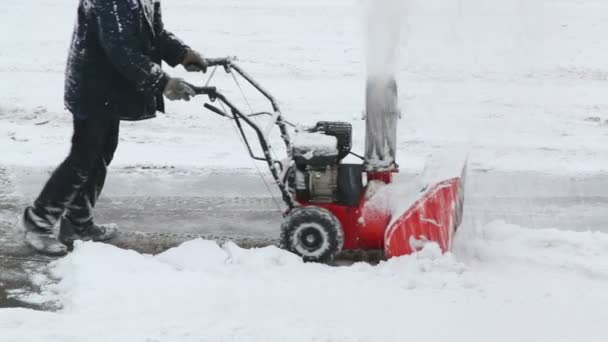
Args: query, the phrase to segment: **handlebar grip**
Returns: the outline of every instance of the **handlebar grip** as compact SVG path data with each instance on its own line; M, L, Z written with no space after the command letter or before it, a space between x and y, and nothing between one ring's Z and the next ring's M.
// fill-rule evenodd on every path
M230 64L234 59L232 58L207 58L206 61L209 67L216 66L226 66Z
M204 87L199 87L191 85L190 87L193 89L196 95L212 95L217 93L217 88L215 87L210 86Z

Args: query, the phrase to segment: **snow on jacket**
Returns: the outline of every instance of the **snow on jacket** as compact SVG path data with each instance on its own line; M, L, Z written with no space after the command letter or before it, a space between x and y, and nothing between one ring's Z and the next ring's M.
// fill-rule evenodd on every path
M154 117L157 110L164 111L162 92L168 80L168 75L161 70L161 60L174 67L182 61L188 47L172 34L164 29L161 15L160 0L80 0L77 21L73 36L66 70L65 93L65 105L77 119L83 119L91 115L99 115L126 120L140 120Z

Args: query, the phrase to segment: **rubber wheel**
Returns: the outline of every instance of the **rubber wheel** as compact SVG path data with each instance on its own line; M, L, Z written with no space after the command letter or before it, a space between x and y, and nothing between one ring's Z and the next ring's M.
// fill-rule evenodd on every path
M305 261L312 262L325 262L333 260L338 253L342 252L344 237L342 227L338 219L328 210L318 207L303 207L294 209L289 215L283 223L281 228L281 247L301 256Z

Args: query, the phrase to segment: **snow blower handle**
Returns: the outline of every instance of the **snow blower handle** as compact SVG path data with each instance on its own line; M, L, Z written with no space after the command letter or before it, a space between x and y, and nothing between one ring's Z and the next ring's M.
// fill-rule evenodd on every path
M235 59L231 58L209 58L205 59L209 67L216 66L223 66L228 65Z
M193 84L188 84L191 89L195 91L195 95L208 95L211 101L215 101L218 95L216 87L210 86L205 86L201 87L192 85ZM225 117L229 117L228 115L218 108L208 103L204 103L204 107L213 112L217 114Z
M223 58L208 58L204 60L207 62L208 67L223 66L226 72L230 72L230 68L231 64L237 58L231 57L227 57Z
M208 103L206 103L205 102L204 107L214 113L224 117L231 118L225 112L218 108Z
M216 100L218 96L217 88L213 86L206 86L198 87L200 86L195 86L189 83L186 84L194 91L195 95L207 95L210 97L209 98L212 102Z
M200 87L189 84L188 84L193 91L194 89L195 94L198 95L208 95L211 97L216 97L217 92L217 88L213 86L206 86Z

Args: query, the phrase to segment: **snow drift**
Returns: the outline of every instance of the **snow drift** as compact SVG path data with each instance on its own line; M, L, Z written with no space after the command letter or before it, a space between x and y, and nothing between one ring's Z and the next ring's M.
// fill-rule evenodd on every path
M156 256L142 255L103 244L79 243L73 253L51 265L49 278L43 281L43 292L32 300L55 301L63 307L57 312L39 312L17 309L0 310L0 329L3 341L128 341L402 341L406 339L430 341L573 341L585 336L584 341L605 341L608 336L605 320L608 316L608 235L600 233L580 233L552 230L530 230L498 222L483 227L466 229L457 237L454 254L441 254L436 246L430 245L417 254L390 260L377 266L362 263L341 267L302 263L297 257L274 247L246 250L229 243L221 247L210 241L194 240Z

